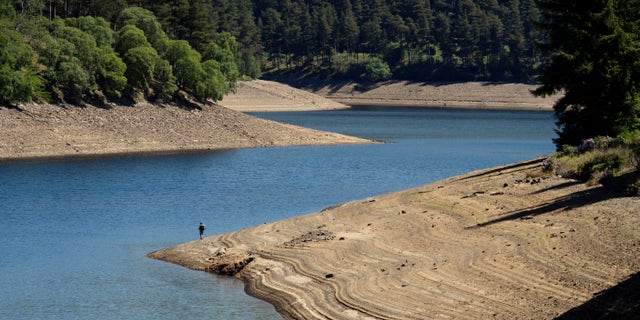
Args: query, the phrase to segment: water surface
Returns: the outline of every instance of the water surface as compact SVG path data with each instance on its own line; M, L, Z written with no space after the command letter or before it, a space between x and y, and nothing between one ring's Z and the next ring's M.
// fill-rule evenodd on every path
M198 154L96 158L1 164L0 173L0 319L280 319L270 305L244 294L240 281L194 271L146 258L145 253L198 238L197 227L201 220L208 225L206 235L218 234L314 211L339 203L413 187L473 170L532 158L552 152L553 120L551 113L519 112L382 109L378 110L255 114L262 117L387 142L383 144L341 146L243 149Z

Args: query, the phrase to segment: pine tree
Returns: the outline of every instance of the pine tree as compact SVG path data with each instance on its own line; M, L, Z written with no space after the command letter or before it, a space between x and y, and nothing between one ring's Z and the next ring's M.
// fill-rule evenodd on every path
M582 140L596 136L612 136L636 134L640 131L640 9L640 0L536 0L544 19L540 26L549 33L549 41L540 47L551 53L551 62L544 69L539 78L542 85L533 93L540 96L548 95L560 92L565 95L554 104L558 127L558 138L554 140L558 148L565 144L578 145Z

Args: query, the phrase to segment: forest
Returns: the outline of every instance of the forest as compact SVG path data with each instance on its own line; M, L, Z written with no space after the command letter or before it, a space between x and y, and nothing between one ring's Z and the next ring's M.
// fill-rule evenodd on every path
M534 26L540 15L533 0L298 0L161 0L0 0L0 25L4 46L0 55L2 91L0 99L4 101L25 101L37 96L46 100L76 102L91 99L111 100L141 96L151 100L171 100L183 91L201 101L218 100L233 88L240 75L255 78L264 73L292 71L320 77L342 77L373 81L391 79L430 81L465 81L474 80L531 82L545 61L534 44L545 37Z
M530 82L539 71L543 59L534 44L545 37L534 27L540 16L533 0L297 0L176 0L162 1L140 0L129 2L152 10L171 36L187 40L195 47L216 32L228 32L238 40L242 58L239 66L242 73L255 77L264 71L297 70L322 76L360 78L367 80L401 79L435 81L459 81L480 80ZM71 12L77 15L84 12Z

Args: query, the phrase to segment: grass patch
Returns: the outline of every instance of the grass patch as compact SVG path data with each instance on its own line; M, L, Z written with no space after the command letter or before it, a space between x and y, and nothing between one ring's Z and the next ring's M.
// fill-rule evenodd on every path
M544 171L565 177L583 181L590 185L603 185L610 186L626 195L635 196L640 196L640 135L632 138L620 138L600 137L584 140L582 144L576 147L566 146L548 158L543 164Z

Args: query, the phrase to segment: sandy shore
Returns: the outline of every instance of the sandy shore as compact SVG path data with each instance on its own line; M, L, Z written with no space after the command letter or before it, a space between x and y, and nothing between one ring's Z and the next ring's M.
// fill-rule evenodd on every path
M186 109L175 106L163 106L140 104L133 107L115 106L107 110L95 107L68 107L52 105L39 105L29 104L20 106L21 110L0 108L0 161L55 157L97 156L140 153L163 153L192 152L236 148L278 146L371 143L371 141L338 134L318 131L256 118L237 111L214 105L205 106L201 109Z
M220 104L231 109L244 112L267 111L306 111L347 109L350 107L341 103L304 90L298 89L286 84L272 81L260 80L255 80L251 81L241 81L237 83L237 92L226 95Z
M272 303L285 319L551 319L557 317L568 319L638 319L640 297L640 220L638 198L619 198L599 186L592 187L556 176L546 176L539 170L542 159L469 173L413 189L342 204L314 213L188 243L151 253L150 257L176 263L193 269L234 275L244 281L248 293Z
M538 86L529 84L473 82L457 83L429 83L402 81L391 81L373 84L367 84L350 81L336 81L300 80L288 79L277 79L284 83L262 80L256 80L248 82L239 82L237 93L226 96L220 103L225 106L242 112L258 111L304 111L342 109L354 106L385 106L476 109L552 111L552 107L559 95L542 98L531 95L530 91Z

